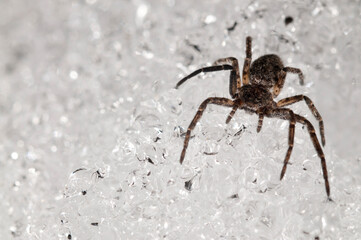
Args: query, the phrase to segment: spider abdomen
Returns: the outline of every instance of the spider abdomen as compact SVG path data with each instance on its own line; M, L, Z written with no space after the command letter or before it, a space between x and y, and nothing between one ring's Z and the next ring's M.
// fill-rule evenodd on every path
M267 106L268 106L273 103L273 99L272 95L268 89L261 85L245 85L240 89L239 96L240 100L248 107L254 110L256 110L262 107Z
M265 86L263 87L271 88L277 83L279 76L278 76L281 71L284 67L281 58L274 54L269 54L260 57L254 61L251 65L250 70L250 80L251 84L255 84Z

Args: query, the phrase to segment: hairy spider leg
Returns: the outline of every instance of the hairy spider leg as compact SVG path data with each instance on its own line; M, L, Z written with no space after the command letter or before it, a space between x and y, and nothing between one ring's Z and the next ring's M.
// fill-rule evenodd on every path
M203 101L189 126L186 133L183 149L180 158L181 165L185 157L186 149L187 149L190 138L191 132L194 128L201 117L208 104L213 104L230 107L233 107L235 103L231 99L215 97L211 97Z
M238 61L236 58L232 57L226 57L228 58L223 58L216 60L213 64L213 66L227 64L232 65L233 69L230 74L230 79L229 92L232 98L235 98L237 93L238 86L242 85L241 84L241 81L239 67Z
M278 96L282 89L284 85L287 73L288 72L294 73L298 74L300 82L300 85L304 85L304 78L303 74L301 70L297 68L288 67L284 67L278 74L278 80L274 86L273 89L273 96L274 98Z
M246 39L246 57L244 61L244 63L242 75L242 85L246 85L249 84L250 80L250 67L252 60L252 39L249 35ZM238 89L241 88L241 84L237 86Z
M278 81L276 83L273 88L273 93L272 91L273 98L276 98L280 93L284 85L286 76L286 72L282 70L278 73Z
M319 122L319 126L321 138L322 145L325 146L325 142L324 125L323 120L320 114L316 108L314 104L310 98L306 96L302 95L297 95L295 96L289 97L282 99L281 100L277 102L277 106L280 107L282 107L290 105L298 102L304 100L306 103L308 107L314 116L318 121Z
M234 103L236 104L234 105L226 120L226 124L228 124L230 122L234 115L237 109L241 107L242 106L242 102L240 100Z
M230 122L234 115L236 111L239 107L238 105L235 105L232 109L228 116L226 120L226 124L228 124Z
M315 130L312 124L305 118L297 114L295 114L296 121L304 125L306 125L311 139L315 149L318 155L321 160L321 164L325 183L325 187L328 198L331 202L332 199L330 197L330 189L329 185L327 168L326 163L325 157L323 152L316 135L315 132Z
M264 117L264 113L261 111L258 112L259 117L257 129L257 133L259 133L261 130L263 122Z
M304 85L304 76L301 70L297 68L289 67L285 67L284 66L283 71L292 73L297 74L298 74L299 78L299 81L300 85Z
M182 79L178 82L175 88L178 89L178 87L184 83L184 82L193 77L199 74L199 73L206 72L222 71L225 70L233 70L233 67L230 65L221 65L219 66L215 66L205 67L197 70L188 75Z
M296 121L294 112L292 110L284 108L280 108L278 109L274 109L266 116L271 117L277 117L282 119L289 120L290 124L289 127L288 144L289 146L284 160L284 164L280 175L280 180L282 180L286 171L289 160L293 149L295 132L295 127Z

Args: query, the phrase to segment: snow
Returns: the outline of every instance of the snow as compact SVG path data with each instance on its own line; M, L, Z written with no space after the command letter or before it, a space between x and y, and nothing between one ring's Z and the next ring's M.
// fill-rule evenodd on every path
M0 234L3 239L318 239L361 239L361 146L360 142L361 50L360 1L224 1L193 1L91 0L81 1L47 0L31 1L0 1L1 37L0 80ZM306 85L299 86L297 75L288 74L285 86L278 99L303 93L313 100L325 123L326 145L323 149L326 157L333 202L327 201L320 163L306 129L297 124L294 148L284 180L278 181L287 147L288 122L265 118L261 133L256 133L258 117L239 110L227 126L225 122L229 109L217 106L209 106L193 132L183 166L178 163L184 140L184 134L200 103L208 97L228 97L228 72L200 74L176 90L173 86L185 75L222 57L235 56L242 65L245 55L245 39L248 35L253 37L253 59L267 53L277 53L287 65L303 69ZM309 118L317 130L318 124L304 102L289 106L297 113ZM285 24L286 17L292 17L292 22Z

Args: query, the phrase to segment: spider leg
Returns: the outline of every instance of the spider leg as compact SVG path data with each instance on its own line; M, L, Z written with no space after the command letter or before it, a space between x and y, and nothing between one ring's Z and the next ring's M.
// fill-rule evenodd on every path
M297 68L289 67L285 67L284 66L283 71L293 73L298 74L300 83L300 85L304 85L304 76L301 70Z
M241 107L242 104L240 100L239 102L235 102L235 103L233 107L226 120L226 124L228 124L230 122L234 115L237 109Z
M288 144L289 146L284 160L284 164L281 172L280 179L281 180L282 180L286 171L287 167L293 148L294 142L295 124L296 122L295 115L292 110L288 109L283 108L279 109L275 109L267 116L274 117L278 117L282 119L285 119L290 121L289 129Z
M184 83L184 82L193 77L199 74L199 73L206 72L222 71L225 70L233 70L233 67L230 65L221 65L219 66L215 66L205 67L197 70L193 72L179 81L176 86L175 88L178 89L178 87Z
M262 126L264 117L264 113L263 112L259 112L258 115L259 115L259 119L258 123L257 132L258 134L261 130Z
M232 65L233 69L231 72L230 77L230 79L229 92L233 99L234 98L236 97L237 90L241 85L240 73L239 68L238 60L236 58L232 57L227 57L229 58L223 58L219 59L213 63L214 66L219 65L226 65L224 64Z
M278 96L284 85L285 80L287 73L288 72L295 73L299 75L300 83L302 85L304 85L304 78L303 74L301 70L297 68L288 67L284 67L279 73L278 76L278 80L274 86L273 89L273 96L274 98Z
M231 100L226 98L212 97L203 101L189 126L186 133L183 149L180 158L181 165L185 157L186 149L187 149L190 138L191 132L194 128L201 117L208 104L213 104L230 107L233 107L235 103Z
M243 71L242 74L242 84L245 85L249 84L250 71L250 67L252 59L252 39L249 35L246 39L246 57L244 61ZM238 88L242 87L240 85L236 87Z
M319 142L315 133L315 130L312 124L305 118L299 115L295 114L296 121L304 125L306 125L311 139L315 149L318 155L321 160L321 163L325 185L326 192L329 200L331 200L330 195L330 188L328 179L328 175L325 157Z
M294 96L282 99L281 100L277 102L277 106L280 107L282 107L287 106L300 101L304 100L314 116L319 122L319 126L321 138L322 145L324 146L325 144L325 140L324 127L323 120L320 114L314 105L311 99L306 96L302 95L298 95Z
M282 89L283 88L286 76L286 72L282 70L278 73L278 80L274 86L273 89L273 93L272 91L273 98L276 98L278 96Z

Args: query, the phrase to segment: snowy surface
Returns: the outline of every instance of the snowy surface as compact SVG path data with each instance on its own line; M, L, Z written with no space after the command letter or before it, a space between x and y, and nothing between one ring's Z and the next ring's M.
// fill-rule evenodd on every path
M361 239L361 106L360 102L361 92L361 4L359 0L260 1L254 0L237 1L123 0L88 0L80 1L52 0L2 0L0 4L0 192L0 235L2 239ZM234 56L243 64L246 35L253 36L253 59L265 53L278 53L287 65L301 68L305 75L306 86L300 86L296 75L289 74L284 89L278 99L304 93L313 100L324 119L327 143L324 149L327 162L333 202L327 202L320 163L306 130L297 125L294 150L284 180L278 181L287 147L288 122L266 118L262 131L256 134L257 118L239 110L229 125L224 124L229 109L210 106L195 129L183 165L178 164L183 142L183 134L203 99L211 96L228 97L228 73L222 72L202 75L191 80L178 90L174 89L176 82L188 73L221 57ZM317 122L303 101L290 108L308 118L317 126ZM293 22L285 24L286 16L292 16Z

